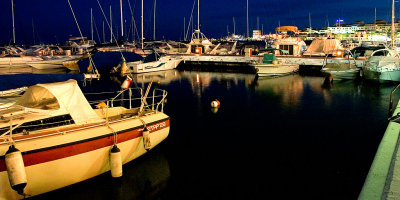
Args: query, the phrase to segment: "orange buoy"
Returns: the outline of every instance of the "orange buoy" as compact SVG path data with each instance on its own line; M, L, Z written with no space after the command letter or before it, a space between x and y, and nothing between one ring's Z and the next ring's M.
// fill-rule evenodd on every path
M211 107L215 108L219 108L220 106L220 102L217 100L215 100L211 102Z

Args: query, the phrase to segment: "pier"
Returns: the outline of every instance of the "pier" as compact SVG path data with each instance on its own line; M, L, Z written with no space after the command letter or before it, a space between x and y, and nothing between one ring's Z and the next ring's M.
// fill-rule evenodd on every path
M365 182L359 197L360 200L398 199L400 198L400 156L399 145L400 143L399 138L400 128L400 124L397 122L390 121L377 151ZM400 112L400 102L399 102L394 112L393 116Z
M232 71L248 73L255 73L255 70L252 64L257 63L262 63L263 59L263 55L251 56L243 56L221 55L206 55L173 55L175 57L179 57L183 59L183 61L181 64L180 69L187 70L197 70L204 71L202 70L219 71L225 71L232 72ZM277 59L282 61L283 63L292 64L296 64L300 65L303 69L307 68L320 70L320 69L324 62L325 57L297 56L277 56ZM357 67L361 67L365 64L366 60L362 59L348 60L347 58L335 57L328 57L327 59L329 63L344 63L355 62Z

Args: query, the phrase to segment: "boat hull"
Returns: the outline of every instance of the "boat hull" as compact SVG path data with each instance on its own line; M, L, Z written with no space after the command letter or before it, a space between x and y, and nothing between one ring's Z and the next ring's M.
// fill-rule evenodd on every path
M278 65L270 64L261 64L257 65L254 65L256 69L258 77L259 76L277 76L289 74L297 72L299 69L299 65L293 64L276 64Z
M117 146L121 150L122 162L124 164L146 153L143 142L142 132L143 128L142 122L136 118L122 119L116 122L110 123L110 128L105 124L94 125L86 129L82 128L62 134L53 133L53 135L41 137L37 139L28 140L22 136L18 141L17 137L15 146L21 151L23 156L28 183L24 191L29 196L33 196L54 190L95 177L110 170L109 157L109 153L114 143L114 139L113 130L116 134ZM169 132L169 118L162 112L140 118L146 122L150 135L152 148L158 144L168 136ZM2 186L0 189L0 199L20 199L22 196L13 191L9 183L8 176L5 166L4 156L0 157L0 183ZM3 143L0 147L0 153L4 155L7 150L8 145Z
M128 71L130 73L143 73L152 72L169 70L174 69L181 63L182 59L172 59L174 60L162 61L158 61L146 63L137 62L127 63Z
M400 67L399 70L388 71L384 71L380 72L367 69L363 69L363 76L366 78L364 79L371 80L381 82L400 82Z
M359 70L336 70L322 69L321 71L327 74L333 75L332 76L333 80L352 80L356 79L359 75Z

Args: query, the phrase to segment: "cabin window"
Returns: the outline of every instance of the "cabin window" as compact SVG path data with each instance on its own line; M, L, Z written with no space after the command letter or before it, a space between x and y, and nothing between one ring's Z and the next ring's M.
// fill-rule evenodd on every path
M293 45L279 45L279 49L283 50L289 53L287 54L289 55L294 55L293 52Z

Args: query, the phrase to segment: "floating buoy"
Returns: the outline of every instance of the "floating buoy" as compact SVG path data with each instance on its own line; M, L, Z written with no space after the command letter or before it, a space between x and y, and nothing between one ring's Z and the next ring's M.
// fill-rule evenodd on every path
M122 89L126 89L130 88L132 81L132 77L131 79L128 75L121 86Z
M13 190L17 191L18 194L23 195L24 193L23 191L27 184L27 180L26 173L24 166L23 158L21 152L13 145L11 145L5 155L5 160L9 181L11 186Z
M219 108L220 106L220 102L217 100L215 100L211 102L211 107L215 108Z
M150 134L149 130L145 127L142 132L143 138L144 147L146 150L150 150L151 148L151 143Z
M217 107L212 107L211 110L212 113L216 114L217 113L219 108Z
M115 144L110 151L110 162L111 174L113 178L117 178L122 176L122 159L120 150Z

